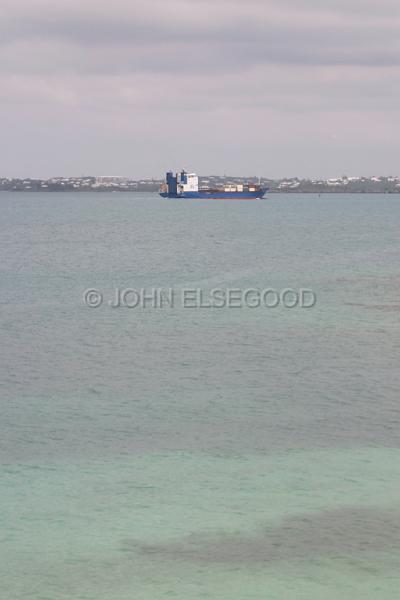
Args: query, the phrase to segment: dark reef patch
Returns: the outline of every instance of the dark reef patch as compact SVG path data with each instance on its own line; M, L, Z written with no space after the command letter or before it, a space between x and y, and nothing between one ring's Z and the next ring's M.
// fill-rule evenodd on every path
M250 536L217 532L213 534L193 534L179 542L149 545L136 542L132 540L124 540L122 549L159 558L208 564L218 563L241 564L258 564L279 561L290 561L349 556L364 556L384 552L400 552L400 511L369 508L347 507L318 513L309 513L287 517L278 524L266 527L258 535Z

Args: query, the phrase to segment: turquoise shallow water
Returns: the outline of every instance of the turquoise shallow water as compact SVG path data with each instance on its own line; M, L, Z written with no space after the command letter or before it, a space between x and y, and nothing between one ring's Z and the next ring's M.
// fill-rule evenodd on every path
M280 599L394 598L399 587L400 537L399 395L400 199L394 196L272 196L265 201L228 203L164 201L152 195L93 194L10 194L1 193L1 382L0 577L5 599L153 599L157 598ZM116 287L205 288L310 288L318 295L314 309L158 309L112 309L107 303ZM107 302L98 309L86 308L81 296L88 287L101 290Z

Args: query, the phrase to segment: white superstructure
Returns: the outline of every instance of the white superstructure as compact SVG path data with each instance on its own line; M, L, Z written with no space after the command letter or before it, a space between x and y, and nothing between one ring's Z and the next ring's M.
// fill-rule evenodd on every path
M198 192L199 186L199 180L197 175L193 173L187 173L183 171L178 175L177 185L178 193L187 192Z

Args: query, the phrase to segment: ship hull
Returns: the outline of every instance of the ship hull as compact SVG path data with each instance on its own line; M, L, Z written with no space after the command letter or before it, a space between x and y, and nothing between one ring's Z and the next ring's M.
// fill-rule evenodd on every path
M231 200L235 199L242 200L254 200L263 198L268 190L266 189L260 189L252 191L246 190L241 192L237 191L228 192L216 190L200 190L196 192L183 192L180 194L171 194L167 192L161 192L160 195L165 198L180 199L220 199L222 200L227 199Z

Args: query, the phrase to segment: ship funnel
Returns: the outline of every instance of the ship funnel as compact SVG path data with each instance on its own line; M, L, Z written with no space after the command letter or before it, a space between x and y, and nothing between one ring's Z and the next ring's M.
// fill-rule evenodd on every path
M171 195L176 195L177 193L177 176L174 176L173 172L169 171L166 175L166 180L168 188L168 193Z

